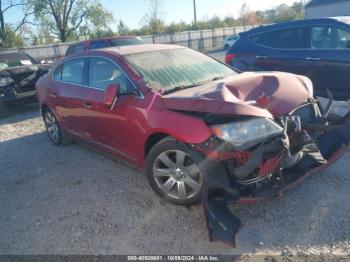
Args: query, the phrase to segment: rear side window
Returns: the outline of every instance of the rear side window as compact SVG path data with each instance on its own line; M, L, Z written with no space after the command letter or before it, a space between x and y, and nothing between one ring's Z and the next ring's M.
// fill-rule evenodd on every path
M122 46L135 45L145 44L144 40L138 37L134 37L132 38L128 38L110 39L109 41L110 45L114 47L118 46Z
M303 36L304 28L291 28L293 29L278 30L259 34L251 36L250 39L253 42L260 45L272 48L283 49L300 49L304 48L304 40Z
M107 47L107 45L105 41L99 41L95 42L92 42L89 46L89 50L99 49Z
M66 53L66 55L69 55L79 53L84 51L84 47L83 44L78 44L80 45L74 45L69 47Z
M312 27L311 30L310 34L311 38L311 49L339 49L350 48L349 43L350 45L350 32L336 27L328 26L318 26L316 27Z
M85 59L81 58L77 59L75 59L67 62L63 64L63 66L61 80L65 82L80 84L83 84L83 76L85 61Z

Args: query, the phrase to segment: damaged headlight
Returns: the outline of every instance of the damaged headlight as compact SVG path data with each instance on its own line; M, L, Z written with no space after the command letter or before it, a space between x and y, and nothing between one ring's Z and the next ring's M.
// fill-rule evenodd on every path
M4 87L10 85L14 80L10 77L0 77L0 87Z
M221 139L231 143L235 149L240 150L245 150L258 144L271 137L283 134L284 129L272 120L263 118L255 118L250 120L219 125L216 125L211 127L216 136Z

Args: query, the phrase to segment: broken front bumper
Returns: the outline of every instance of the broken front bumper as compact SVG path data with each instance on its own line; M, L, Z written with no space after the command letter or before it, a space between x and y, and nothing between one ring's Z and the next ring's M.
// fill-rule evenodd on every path
M307 178L325 169L333 164L343 156L348 150L350 143L350 119L346 118L341 124L327 127L314 143L309 143L304 147L305 153L303 159L293 166L288 168L284 168L281 172L280 179L274 186L274 187L264 194L249 196L242 196L226 170L217 163L215 168L209 168L205 176L206 189L203 196L203 205L210 238L211 241L221 241L235 247L235 237L242 225L240 219L233 214L229 209L229 205L234 203L245 204L249 204L256 203L268 200L272 198L281 196L285 191L298 184ZM282 153L272 159L263 166L260 167L260 170L265 168L265 172L274 172L280 170L283 163L288 155ZM210 164L215 166L215 163Z

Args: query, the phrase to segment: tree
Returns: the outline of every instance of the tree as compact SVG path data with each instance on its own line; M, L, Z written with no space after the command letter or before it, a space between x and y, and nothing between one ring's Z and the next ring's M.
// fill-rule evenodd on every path
M24 46L24 41L22 37L15 32L14 32L10 26L6 25L4 30L3 32L3 36L4 36L1 40L0 44L0 48L23 47L21 46Z
M113 15L103 8L101 4L97 1L79 0L31 0L34 7L35 15L40 22L41 26L49 31L52 36L63 42L79 39L79 33L82 33L86 36L91 34L95 31L98 31L102 29L107 28L110 23L113 22Z
M143 18L144 23L144 27L143 30L147 31L148 29L150 34L156 34L163 33L165 25L164 21L162 19L163 12L162 11L162 4L163 4L162 0L147 0L149 4L149 8L148 13L145 14Z
M29 18L34 12L30 7L27 0L0 0L0 47L4 48L9 47L17 46L19 45L23 45L23 40L18 33L22 26L26 24L26 23L30 23ZM19 12L15 14L18 15L19 20L20 20L18 24L14 25L9 24L5 20L5 16L8 11L16 7Z
M118 31L119 35L128 35L130 31L126 24L121 20L120 19L118 26Z
M248 3L244 3L241 7L239 11L239 20L242 26L243 24L244 28L248 23L248 21L250 10L248 5L246 4Z

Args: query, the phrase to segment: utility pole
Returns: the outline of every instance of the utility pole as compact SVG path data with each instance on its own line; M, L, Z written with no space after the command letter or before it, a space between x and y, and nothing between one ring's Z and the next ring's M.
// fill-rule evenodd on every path
M196 4L196 0L193 0L194 14L194 22L196 25L197 21L197 15Z

